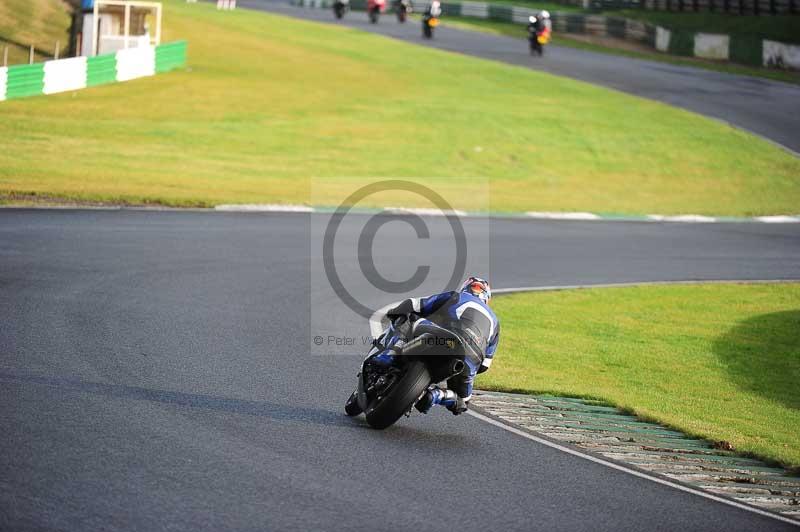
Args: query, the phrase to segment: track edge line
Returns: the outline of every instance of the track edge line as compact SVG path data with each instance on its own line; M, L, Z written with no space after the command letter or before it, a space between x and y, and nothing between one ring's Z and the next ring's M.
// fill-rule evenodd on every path
M494 418L480 408L472 408L466 413L477 419L522 437L560 451L616 470L685 492L747 511L800 527L800 521L795 520L776 513L730 499L723 496L714 494L686 485L674 480L665 478L604 458L549 440L524 429Z

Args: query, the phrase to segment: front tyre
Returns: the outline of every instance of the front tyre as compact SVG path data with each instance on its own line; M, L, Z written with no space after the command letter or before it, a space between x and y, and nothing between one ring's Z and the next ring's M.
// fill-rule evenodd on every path
M371 23L375 24L379 21L380 8L376 7L369 11L369 19Z
M414 404L425 391L431 382L431 376L425 364L418 359L409 363L405 373L397 383L391 387L387 395L371 403L365 412L367 423L373 428L381 430L391 426L412 408Z

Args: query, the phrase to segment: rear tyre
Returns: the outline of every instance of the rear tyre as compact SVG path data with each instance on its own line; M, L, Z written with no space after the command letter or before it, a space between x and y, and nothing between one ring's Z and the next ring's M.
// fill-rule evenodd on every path
M371 404L365 413L367 423L373 428L381 430L390 426L411 409L419 397L425 392L431 381L431 376L425 364L419 360L410 362L404 375L379 402Z
M406 13L404 8L400 8L400 12L399 10L397 14L398 22L403 24L406 20Z
M348 416L353 417L363 413L358 403L357 396L358 392L354 391L348 399L345 405L345 411Z
M428 23L424 21L423 24L423 36L428 39L432 38L432 29Z
M378 22L379 16L379 8L373 8L369 13L369 18L370 22L374 24Z

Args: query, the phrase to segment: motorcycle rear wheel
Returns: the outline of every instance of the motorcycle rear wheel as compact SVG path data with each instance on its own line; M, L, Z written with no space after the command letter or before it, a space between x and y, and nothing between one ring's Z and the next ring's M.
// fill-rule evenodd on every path
M390 390L388 394L376 403L374 402L369 405L365 413L367 423L373 428L381 430L391 426L412 408L414 404L425 391L431 382L431 376L426 366L423 362L416 360L409 363L405 373L401 378Z
M380 12L379 8L373 8L373 9L369 11L369 18L370 22L374 24L378 22L379 18Z

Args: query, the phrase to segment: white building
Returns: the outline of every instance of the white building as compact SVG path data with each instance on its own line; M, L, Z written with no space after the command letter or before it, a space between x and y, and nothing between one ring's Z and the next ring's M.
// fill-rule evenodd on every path
M78 37L78 51L80 56L91 56L115 52L122 49L160 44L161 34L162 4L158 2L150 2L134 0L82 0L82 30Z

